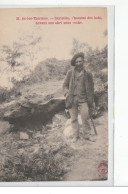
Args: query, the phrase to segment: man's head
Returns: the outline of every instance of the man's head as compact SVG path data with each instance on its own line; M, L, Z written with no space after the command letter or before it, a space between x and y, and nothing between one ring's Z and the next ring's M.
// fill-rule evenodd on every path
M81 53L76 53L78 54L74 55L71 61L71 65L74 66L75 66L75 68L81 69L83 67L84 63L84 53L80 52Z

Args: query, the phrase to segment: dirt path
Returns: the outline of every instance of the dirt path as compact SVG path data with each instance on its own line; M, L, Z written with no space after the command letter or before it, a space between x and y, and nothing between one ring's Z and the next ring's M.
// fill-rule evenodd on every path
M103 116L95 120L95 122L97 129L98 135L95 142L90 142L86 141L81 137L79 141L76 143L71 143L70 139L68 142L68 144L74 149L75 155L75 161L74 159L73 164L71 167L70 171L65 175L64 180L73 181L77 181L94 180L107 179L107 174L102 174L98 172L98 167L102 162L106 164L107 162L108 145L107 144L108 140L107 129L107 114L106 112Z

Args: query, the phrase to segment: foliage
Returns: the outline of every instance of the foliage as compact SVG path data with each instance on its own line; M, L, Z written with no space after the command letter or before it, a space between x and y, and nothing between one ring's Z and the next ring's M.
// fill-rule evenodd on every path
M56 160L55 156L51 153L47 154L46 155L45 150L42 149L38 154L33 154L31 157L25 154L25 152L21 155L17 154L12 156L8 156L5 161L1 168L0 179L0 181L6 181L10 182L17 181L55 181L60 180L60 179L65 173L63 169L61 168L60 163L61 165L60 161Z
M13 100L17 97L21 96L21 94L18 88L19 87L14 87L10 90L9 91L5 88L0 87L0 103L5 102L3 101L8 101Z
M6 87L9 89L13 87L15 83L16 82L21 81L28 75L33 72L34 69L38 62L38 53L42 48L41 41L41 37L37 37L33 34L28 36L20 38L19 43L15 42L11 45L3 45L1 48L1 55L0 60L1 64L0 71L0 78L1 86ZM6 85L3 84L7 83L6 84Z
M13 43L12 48L7 45L3 45L2 49L1 50L2 54L1 61L6 61L8 65L12 67L20 65L21 64L17 63L16 59L17 61L17 57L18 59L22 54L23 56L23 52L20 51L22 45L21 45L17 43Z

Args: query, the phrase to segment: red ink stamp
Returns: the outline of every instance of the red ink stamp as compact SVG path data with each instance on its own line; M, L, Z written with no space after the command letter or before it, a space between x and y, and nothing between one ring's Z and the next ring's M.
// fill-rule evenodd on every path
M108 172L108 165L104 162L100 163L98 166L98 170L99 174L107 174Z

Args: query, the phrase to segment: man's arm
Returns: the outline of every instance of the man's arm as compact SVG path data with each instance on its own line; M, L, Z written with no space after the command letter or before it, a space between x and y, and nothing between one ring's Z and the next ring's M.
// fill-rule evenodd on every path
M91 73L89 73L89 78L90 88L90 92L92 95L93 97L94 95L94 84L93 77Z
M70 71L68 71L64 80L63 87L63 91L65 97L69 92L69 85L70 75Z
M94 99L94 86L93 77L91 73L89 71L88 76L88 82L87 86L88 94L88 102L90 107L94 106L93 105Z

